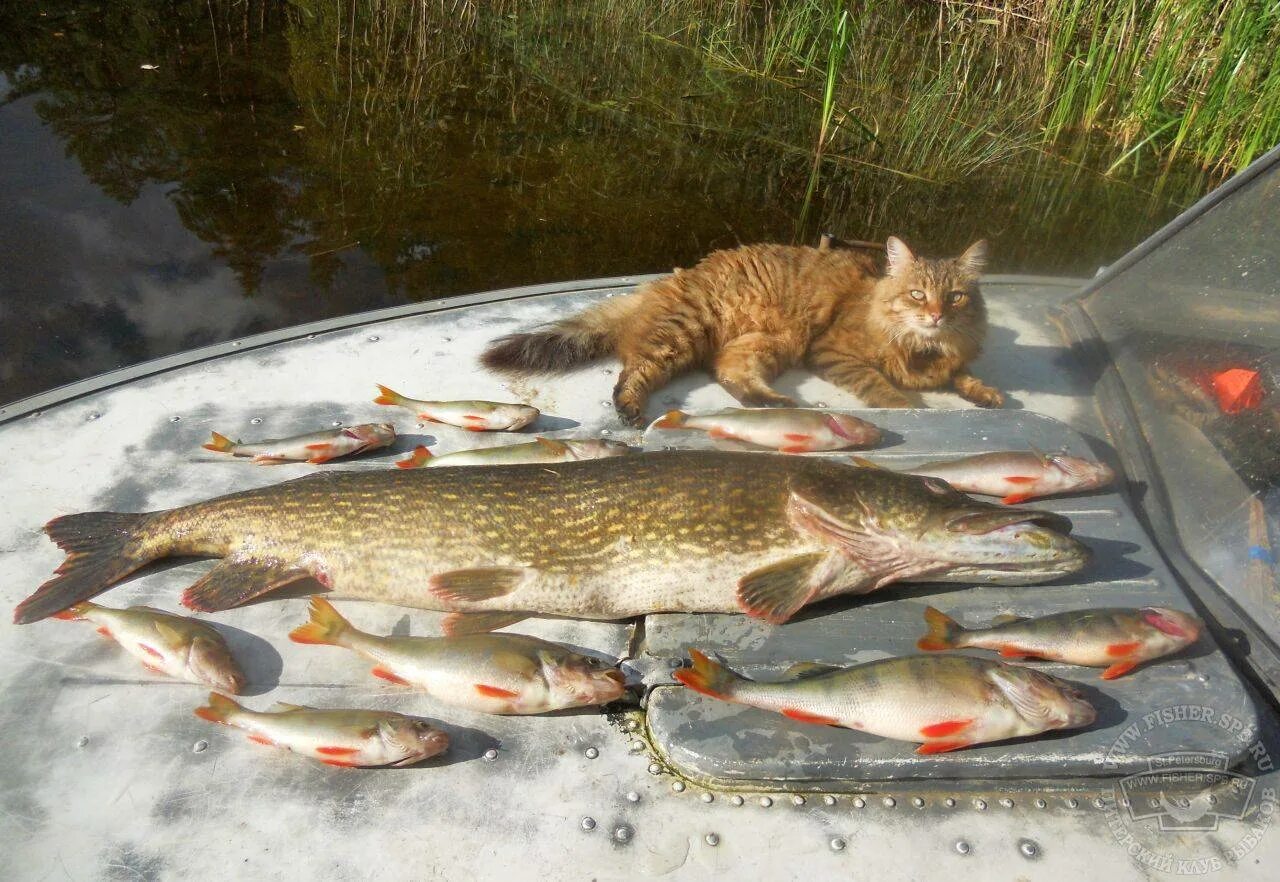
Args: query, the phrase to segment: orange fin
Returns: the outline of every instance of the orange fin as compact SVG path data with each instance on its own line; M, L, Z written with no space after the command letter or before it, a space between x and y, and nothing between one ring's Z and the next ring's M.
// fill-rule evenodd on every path
M520 693L485 684L476 684L474 688L481 695L492 698L503 699L514 699L519 697Z
M927 738L940 738L953 735L967 728L973 723L973 718L960 720L951 720L925 726L920 729L920 734Z
M741 577L738 583L737 596L739 605L747 615L765 620L773 624L780 624L786 621L808 602L819 586L815 582L815 572L825 558L825 553L813 552L784 559L757 569Z
M718 427L713 427L707 431L708 437L715 439L736 439L736 436L732 433Z
M783 437L788 440L797 442L810 441L812 440L812 435L804 433L784 433Z
M820 725L838 725L838 721L834 718L827 716L812 713L796 708L783 708L780 712L785 716L791 719L801 722Z
M692 668L680 668L673 672L673 677L679 682L698 693L722 700L731 700L731 690L734 683L740 679L731 671L710 659L703 653L695 649L691 649Z
M1024 650L1016 646L1010 644L1006 644L999 647L999 655L1006 658L1021 659L1031 657Z
M331 446L331 442L319 442L317 443L305 445L305 448L309 450L328 450Z
M212 722L226 724L231 714L241 709L236 702L216 692L211 692L208 698L208 705L196 708L194 712L199 718Z
M324 759L320 762L330 766L350 768L358 767L357 763L333 759Z
M1008 505L1015 505L1026 501L1033 498L1033 494L1025 493L1012 493L1002 498L1001 503Z
M675 428L683 428L687 415L683 412L679 410L671 410L654 422L653 427L666 429Z
M1142 645L1139 641L1131 642L1111 644L1106 647L1106 652L1108 656L1115 657L1127 656Z
M236 442L233 442L228 438L216 432L211 432L212 438L211 442L202 445L202 448L216 452L229 452L236 446Z
M917 648L923 651L940 651L955 648L955 639L957 634L964 630L955 620L930 605L924 612L928 633L917 641Z
M275 746L275 742L268 737L255 733L247 736L248 740L260 744L270 746Z
M337 645L343 634L350 630L350 623L324 598L314 595L309 602L309 621L291 631L288 636L293 642L315 645Z
M380 384L375 384L379 390L381 394L373 400L375 404L388 405L396 405L401 404L404 399L400 394Z
M321 464L326 463L333 459L333 456L325 455L321 455L310 458L305 461L311 464Z
M111 632L107 626L103 625L95 629L97 633L107 638L114 638Z
M404 469L418 468L423 466L432 455L426 446L419 445L406 457L396 461L395 465L399 468Z
M1135 661L1122 661L1112 665L1105 670L1101 675L1101 679L1108 680L1112 680L1121 677L1136 667L1138 663Z
M1035 482L1037 479L1032 476L1022 476L1007 476L1003 479L1009 483L1020 484L1027 484Z
M916 748L916 753L920 755L927 755L952 751L970 746L973 742L961 739L952 739L954 740L936 741L923 744Z
M408 686L413 684L383 666L376 666L371 671L372 675L396 684Z
M788 445L778 448L780 452L788 454L800 454L810 452L812 451L808 446L802 445Z
M154 657L159 658L163 658L163 654L152 646L144 643L138 643L137 646Z
M321 746L315 748L315 752L321 754L328 756L351 756L360 752L358 748L333 746Z

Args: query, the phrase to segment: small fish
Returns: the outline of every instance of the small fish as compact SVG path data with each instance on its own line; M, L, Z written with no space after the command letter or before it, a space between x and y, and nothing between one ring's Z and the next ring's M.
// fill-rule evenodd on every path
M395 428L389 424L362 424L279 439L272 439L256 442L235 442L214 431L211 442L201 445L206 449L239 457L251 457L255 464L271 464L290 461L302 461L318 464L337 458L388 446L396 440Z
M278 702L272 711L254 712L217 693L210 693L208 705L196 709L195 714L202 719L242 729L249 733L249 740L299 753L331 766L354 767L407 766L444 752L450 743L447 734L422 719L388 711L353 709L317 709Z
M1108 486L1115 479L1114 471L1106 464L1061 454L1046 455L1036 451L986 453L954 460L931 462L905 471L910 474L943 479L959 491L991 496L1000 496L1005 504L1015 504L1043 496L1092 490Z
M85 601L56 614L55 618L66 620L86 620L96 624L98 633L115 641L150 670L181 680L202 684L236 694L244 688L246 678L220 633L205 622L143 606L114 609Z
M1202 631L1202 623L1190 614L1166 608L1107 608L1065 612L1029 619L1012 616L998 616L988 628L966 629L937 609L929 607L924 611L929 633L917 642L918 649L926 651L966 648L992 649L1009 658L1039 658L1085 666L1106 668L1100 678L1110 680L1122 676L1141 663L1173 653L1195 642Z
M677 410L670 411L652 425L657 428L705 430L710 438L738 440L788 453L794 453L871 447L880 442L882 432L873 424L846 414L800 408L726 408L711 414L693 415Z
M913 656L884 659L848 668L822 669L812 674L802 666L798 674L777 683L747 680L692 649L693 668L675 670L674 677L685 686L710 697L773 711L800 722L849 728L892 739L920 743L916 754L933 754L1006 739L1089 725L1097 713L1071 684L1028 668L964 656Z
M598 459L624 455L631 453L631 448L623 443L600 439L576 440L556 440L539 437L532 442L460 451L433 457L427 447L419 446L407 457L396 462L399 468L484 465L503 465L527 463L558 463Z
M292 631L289 638L297 643L342 646L378 662L371 674L397 684L416 687L444 703L480 712L523 715L607 703L622 697L625 677L617 669L604 666L598 659L576 653L557 644L522 635L485 633L433 638L376 636L356 629L323 598L312 597L309 622Z
M382 385L378 385L381 394L373 402L378 404L399 406L414 411L420 419L452 425L472 431L493 431L516 430L527 426L536 420L540 412L537 408L525 404L503 403L477 400L463 401L427 401L408 398Z

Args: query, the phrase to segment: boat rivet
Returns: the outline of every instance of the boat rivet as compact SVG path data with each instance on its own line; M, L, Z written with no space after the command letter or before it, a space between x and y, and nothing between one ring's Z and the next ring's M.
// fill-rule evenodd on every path
M584 751L584 755L589 759L596 759L599 755L599 750L595 747L589 747Z
M612 431L606 428L599 431L602 436L610 436L612 433Z
M720 841L720 837L715 833L708 833L704 838L704 840L708 846L714 847L719 845Z
M1078 807L1078 800L1075 798L1069 798L1066 800L1066 804L1068 807L1073 809Z
M837 801L836 797L832 795L825 795L823 799L824 804L828 806L832 806L836 805Z
M175 423L180 421L181 417L177 415L169 417L169 421Z
M77 748L83 748L87 746L89 742L89 738L86 736L81 736L76 743Z
M369 342L379 342L380 338L378 335L370 335L368 338Z
M954 807L956 803L955 798L948 797L943 800L945 806L950 807Z
M335 427L339 427L343 424L341 420L331 420L331 426Z
M963 840L959 840L955 843L954 847L957 852L962 855L966 855L970 853L971 847L967 841Z
M1042 798L1037 798L1034 803L1037 809L1043 809L1047 807L1047 802Z
M593 818L586 816L581 819L580 825L582 830L587 831L593 830L596 826L596 822Z
M840 851L844 850L847 844L845 839L840 837L836 837L830 840L830 847L832 851Z
M915 807L920 808L924 806L925 802L923 798L919 797L912 798L912 803Z
M634 791L629 791L625 794L625 798L632 803L638 803L641 798L640 794L636 791L632 790Z
M491 761L496 760L498 756L498 751L494 748L488 748L484 753L484 759Z
M613 406L613 403L610 401L601 401L600 403L602 407L609 408Z
M209 747L208 741L201 739L194 743L193 748L193 752L198 753L204 752Z
M985 800L981 799L975 799L973 805L976 810L982 811L987 808L987 804Z
M255 417L250 420L250 424L256 425L260 424L264 421L259 417Z
M1105 808L1106 802L1100 797L1093 799L1093 804L1096 808L1101 809Z
M242 346L242 341L234 341L230 344L233 348Z
M640 741L635 741L630 744L629 752L633 754L643 753L646 748L645 744Z
M1026 858L1030 859L1038 857L1040 850L1038 844L1028 839L1024 839L1019 842L1019 851Z
M773 805L773 801L770 797L766 796L762 796L759 800L760 806L767 808Z
M636 731L639 727L637 722L634 720L627 720L623 722L622 727L623 731L628 733Z
M1127 809L1131 805L1130 801L1127 797L1120 800L1121 806ZM1215 805L1217 800L1213 795L1209 795L1209 805Z
M882 803L885 807L890 808L894 807L896 804L896 800L892 797L883 797Z
M648 767L648 771L652 774L656 775L662 773L662 768L660 764L653 762Z
M671 788L674 792L683 792L686 788L686 784L682 781L676 781L672 783Z
M999 800L1000 805L1005 808L1012 808L1014 805L1014 801L1010 798L1006 797Z
M860 809L865 807L865 800L861 797L857 797L853 800L853 804L856 808Z
M714 795L708 792L703 792L700 796L701 801L705 803L710 803L714 801Z
M308 334L306 335L306 339L314 339L316 335L313 332L312 334Z
M805 796L799 795L795 795L792 799L792 803L796 806L803 806L806 802Z
M98 420L101 416L101 414L97 412L94 412L89 414L87 418L89 421L93 421Z
M621 825L614 830L612 835L614 840L620 842L628 842L632 838L633 832L631 828L625 825Z

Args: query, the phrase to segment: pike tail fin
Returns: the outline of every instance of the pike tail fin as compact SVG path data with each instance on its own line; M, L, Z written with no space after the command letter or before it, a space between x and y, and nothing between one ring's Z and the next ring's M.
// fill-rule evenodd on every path
M380 384L375 384L381 394L373 400L373 403L384 405L401 405L406 399L402 395L387 387Z
M232 715L243 709L238 703L216 692L211 692L208 699L208 705L196 708L194 712L196 716L208 721L228 725Z
M142 566L168 554L152 542L147 529L155 513L134 514L107 512L86 512L56 518L44 526L45 533L68 555L54 575L14 609L14 623L21 624L35 622L72 607L97 595Z
M743 681L743 678L708 657L703 653L695 649L690 649L692 667L679 669L673 672L674 678L681 683L699 693L722 700L732 701L734 686Z
M342 636L353 629L349 622L326 600L317 596L312 596L309 609L310 620L289 633L289 638L294 642L306 644L333 645L342 645Z
M957 636L965 630L955 620L930 605L924 612L928 633L917 641L917 648L924 651L940 651L955 648Z
M210 442L202 445L203 448L211 451L224 453L233 451L231 450L237 445L227 437L216 432L211 432L212 437Z

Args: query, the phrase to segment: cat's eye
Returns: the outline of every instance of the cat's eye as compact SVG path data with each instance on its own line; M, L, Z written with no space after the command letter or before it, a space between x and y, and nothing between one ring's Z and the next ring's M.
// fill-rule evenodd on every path
M915 301L919 302L923 302L926 298L924 292L917 290L910 290L910 297Z
M962 291L954 291L949 294L949 302L954 305L960 305L967 297L967 293Z

